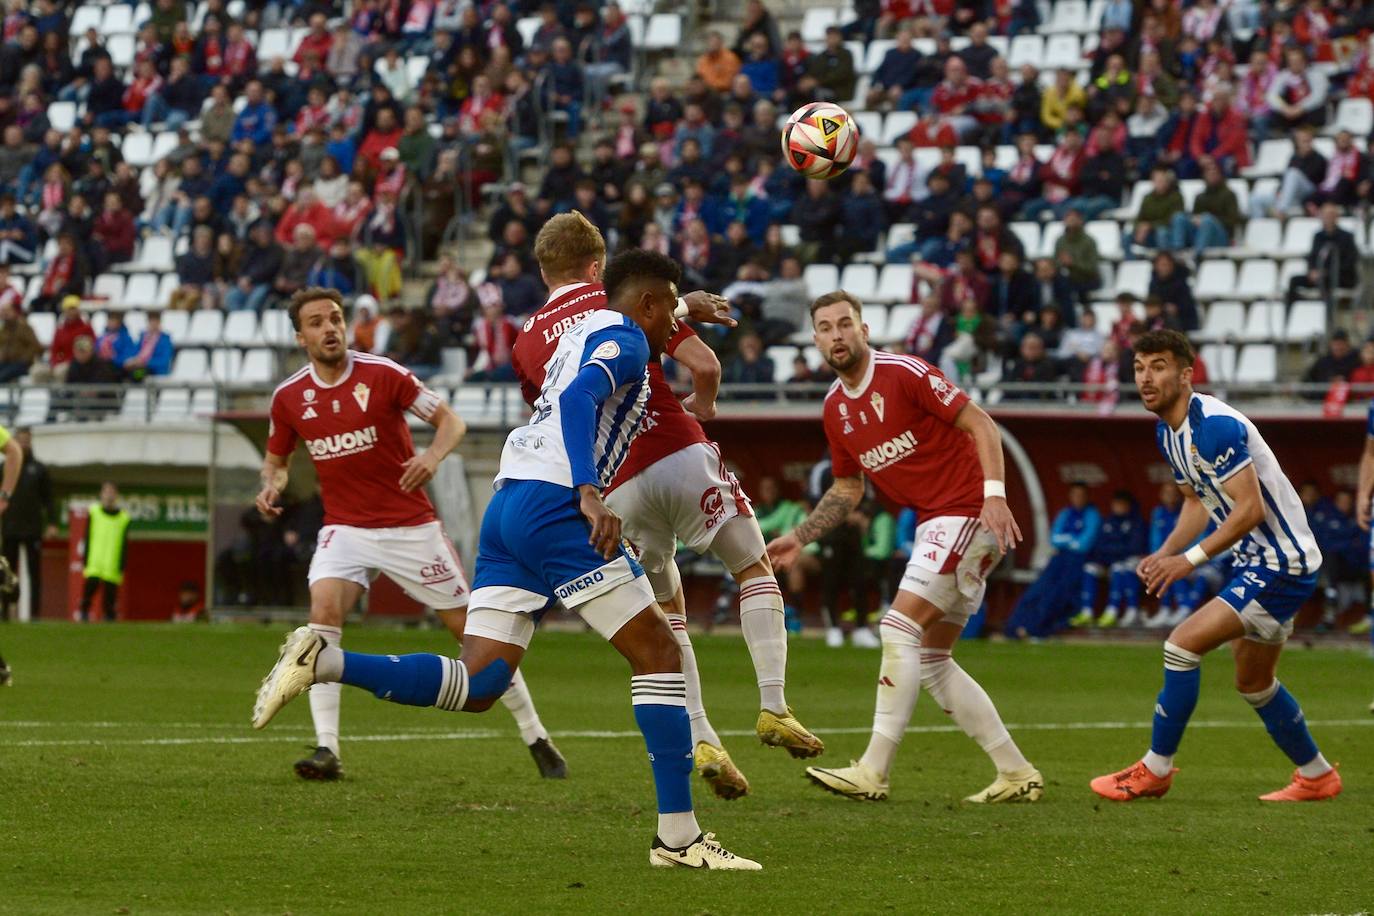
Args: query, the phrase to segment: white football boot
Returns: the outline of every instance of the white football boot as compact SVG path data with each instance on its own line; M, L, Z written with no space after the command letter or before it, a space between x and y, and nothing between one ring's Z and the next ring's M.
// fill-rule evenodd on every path
M278 660L259 688L253 712L252 725L256 730L265 727L283 706L313 685L316 656L327 645L322 636L303 625L290 633L283 644Z
M1044 780L1040 772L1033 768L1013 774L999 774L994 782L979 792L966 798L965 801L980 804L1027 802L1037 801L1043 796Z
M888 798L889 785L868 767L858 761L851 761L851 766L834 768L808 767L805 772L806 776L819 786L833 793L858 800L882 801Z
M683 848L670 848L656 836L651 848L649 859L651 866L661 868L683 867L696 869L753 871L762 870L761 864L725 850L715 839L714 833L705 833Z

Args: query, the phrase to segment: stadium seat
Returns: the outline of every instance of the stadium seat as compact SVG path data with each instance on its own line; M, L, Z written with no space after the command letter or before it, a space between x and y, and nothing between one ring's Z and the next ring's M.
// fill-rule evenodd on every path
M67 33L72 36L83 36L87 30L93 28L100 30L103 20L104 8L100 6L84 5L77 8L73 14Z
M191 393L190 414L194 417L208 417L216 413L218 409L216 390L210 387L194 388Z
M221 339L223 331L224 313L218 310L199 310L191 314L189 326L185 334L184 345L195 347L207 347L217 345Z
M228 313L224 323L222 341L226 346L237 347L247 347L258 343L258 318L254 312L243 310Z
M801 35L804 41L811 42L824 42L827 27L838 24L839 15L837 10L833 8L809 8L803 15L801 27Z
M257 56L261 66L278 57L290 57L290 32L286 29L275 28L273 29L264 29L259 36L257 48Z
M1351 233L1354 237L1357 248L1362 252L1367 250L1367 242L1366 225L1358 216L1343 216L1338 219L1338 225Z
M173 422L185 420L190 416L190 391L185 388L168 388L159 390L157 394L152 416L153 422Z
M18 427L31 427L43 425L47 420L50 402L50 389L43 387L23 387L20 392L19 408L13 424Z
M1234 381L1238 383L1257 384L1271 383L1277 380L1277 354L1276 347L1270 344L1249 344L1242 349L1235 368Z
M820 368L824 361L818 348L814 346L807 346L802 349L802 354L809 368L814 371Z
M1055 246L1064 233L1064 225L1060 220L1044 224L1042 231L1040 247L1034 256L1039 257L1052 257Z
M1040 249L1041 225L1035 222L1022 221L1009 223L1009 227L1011 231L1021 242L1025 251L1026 258L1031 259L1036 257Z
M527 16L519 18L516 22L516 27L523 41L524 46L528 47L533 41L536 34L542 23L541 17L537 16Z
M1250 191L1249 184L1244 178L1232 178L1227 180L1227 185L1236 197L1238 206L1242 215L1248 213L1249 197Z
M1185 209L1188 213L1192 213L1194 202L1203 189L1205 184L1203 180L1199 179L1185 179L1178 182L1179 189L1184 201L1184 205Z
M75 124L77 117L77 106L75 102L57 101L49 104L47 114L50 126L61 133L67 133Z
M123 400L120 413L122 419L133 422L146 422L150 417L150 388L129 385L123 392Z
M1128 204L1114 213L1120 219L1133 221L1139 211L1140 206L1145 196L1151 189L1151 183L1147 181L1137 181L1133 186Z
M36 275L29 279L24 297L24 304L27 308L41 292L44 278L40 275Z
M679 48L682 42L682 20L680 15L676 13L658 13L651 16L647 24L644 45L647 50L667 50Z
M1295 217L1287 220L1280 254L1285 257L1306 257L1310 252L1313 238L1320 229L1320 222L1317 218L1303 217Z
M105 45L106 49L115 68L125 70L132 66L135 55L135 45L134 36L127 34L109 35Z
M1206 366L1209 378L1214 382L1226 382L1234 380L1236 363L1236 347L1229 344L1207 344L1200 348L1200 354Z
M794 248L801 243L800 228L794 224L781 224L780 231L782 243L786 246ZM473 286L481 285L474 281Z
M178 310L166 310L161 313L162 329L175 344L185 340L191 313L186 311ZM157 300L161 303L165 300Z
M966 175L976 176L982 173L981 158L981 148L974 145L963 145L955 148L955 162L964 167Z
M288 347L294 345L294 333L287 311L282 309L271 309L263 312L261 318L261 338L269 347Z
M170 381L187 382L205 382L208 376L209 364L206 350L198 348L182 348L175 352L172 369L168 377Z
M1282 302L1260 301L1252 304L1248 310L1246 323L1241 335L1241 340L1247 342L1281 341L1285 336L1286 324L1285 308Z
M813 299L827 293L832 292L839 288L839 281L838 270L834 265L826 264L810 264L805 267L803 277L808 289L809 294Z
M903 304L889 308L888 325L886 331L889 340L899 343L904 341L921 313L921 306L914 304Z
M1283 261L1279 270L1279 279L1278 292L1281 294L1286 292L1293 277L1307 273L1307 264L1305 258L1290 258Z
M406 61L406 67L407 75L412 85L416 86L420 85L429 66L429 61L428 57L422 55L408 57Z
M117 274L100 274L96 279L92 288L92 297L98 300L102 299L117 307L124 305L125 278Z
M147 326L147 316L145 312L137 309L130 309L124 313L124 324L130 335L136 341L143 334Z
M885 245L890 248L915 241L916 228L914 224L908 223L896 223L889 227L886 236Z
M863 72L871 74L881 65L888 51L895 47L896 43L893 39L876 39L869 44L864 60Z
M1245 308L1242 303L1231 301L1217 301L1207 307L1206 316L1201 328L1192 335L1198 340L1206 342L1220 342L1233 340L1241 334L1245 323Z
M1243 247L1246 253L1270 257L1279 256L1282 250L1282 225L1277 219L1263 218L1253 218L1246 223Z
M1022 33L1016 36L1011 41L1008 54L1008 64L1013 71L1026 64L1030 64L1042 70L1045 53L1044 39L1040 35Z
M127 265L127 270L157 273L167 273L175 270L175 264L172 240L164 235L151 235L142 242L134 261Z
M1069 33L1075 36L1091 31L1088 20L1088 5L1086 0L1059 0L1053 6L1049 20L1041 25L1038 30L1042 33L1049 34Z
M1079 36L1075 34L1057 34L1049 37L1045 44L1042 66L1048 69L1076 69L1084 65L1084 57L1081 49Z
M1253 164L1242 170L1241 174L1247 178L1272 177L1282 175L1293 155L1294 147L1291 139L1271 139L1260 142Z
M149 273L138 273L130 276L125 287L123 299L125 304L131 308L154 308L164 304L157 301L158 285L159 279L157 275Z
M858 111L853 113L854 123L859 129L861 138L876 140L882 136L882 129L883 117L881 113L870 111Z
M242 360L242 351L236 348L228 347L223 347L210 351L210 374L215 381L221 383L228 383L238 377Z
M162 131L156 135L151 154L151 163L155 164L172 153L179 143L179 139L175 131Z
M892 146L897 139L910 133L917 120L917 113L910 111L892 111L885 117L883 128L881 146Z
M125 139L121 147L121 154L126 162L136 168L141 169L153 163L152 150L154 138L152 134L144 133L131 133Z
M1276 263L1270 259L1251 259L1242 263L1239 277L1234 286L1236 297L1244 300L1267 299L1284 292L1278 289L1278 271Z
M174 273L168 273L162 274L159 283L156 302L163 307L167 307L171 304L173 293L181 286L179 277Z
M88 316L93 330L97 336L103 334L107 324L107 316L105 311L95 311Z
M1097 246L1100 258L1114 261L1119 260L1123 257L1121 229L1118 223L1113 220L1096 220L1087 223L1084 228L1086 233L1093 238Z
M1304 300L1295 302L1289 311L1285 337L1288 343L1299 343L1312 340L1325 339L1327 332L1327 309L1325 303L1318 301Z
M56 314L49 312L37 312L28 315L28 322L37 340L42 346L47 347L51 345L56 325Z
M107 38L121 35L130 36L136 31L133 16L134 8L125 4L113 4L105 7L105 9L100 28L101 35Z
M264 348L256 348L247 351L244 356L235 381L240 384L250 385L266 385L273 381L275 370L275 356L271 350Z
M1139 260L1121 262L1117 269L1114 293L1129 292L1143 299L1147 294L1152 272L1152 266L1149 261Z
M1005 171L1009 171L1014 167L1020 155L1014 145L1002 144L995 147L995 163L996 167Z
M1374 105L1368 97L1348 96L1338 103L1335 117L1325 132L1332 135L1341 130L1351 131L1357 138L1367 136L1374 128Z
M1194 285L1194 293L1196 298L1204 300L1216 299L1236 294L1236 268L1234 263L1228 260L1211 260L1202 262L1199 268Z
M874 299L877 287L877 269L874 265L854 263L845 267L840 279L839 287L857 296L861 302L868 302Z
M798 352L796 347L784 345L767 347L766 356L772 361L774 370L774 381L780 384L789 381L792 376L792 364Z
M462 379L467 372L467 355L465 349L461 347L444 347L441 351L441 374L454 379Z
M904 303L910 301L912 288L912 269L910 265L894 265L890 264L883 267L874 297L875 301L886 303Z
M887 329L889 317L889 310L887 306L881 305L873 305L865 303L862 314L864 323L869 327L870 340L880 344L887 340Z

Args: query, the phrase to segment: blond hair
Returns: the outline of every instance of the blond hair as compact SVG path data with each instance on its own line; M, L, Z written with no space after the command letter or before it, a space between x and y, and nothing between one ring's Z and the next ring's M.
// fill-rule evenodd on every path
M588 264L593 261L604 264L606 253L605 243L599 229L578 211L574 210L553 217L541 228L535 240L534 253L541 269L550 284L579 279Z

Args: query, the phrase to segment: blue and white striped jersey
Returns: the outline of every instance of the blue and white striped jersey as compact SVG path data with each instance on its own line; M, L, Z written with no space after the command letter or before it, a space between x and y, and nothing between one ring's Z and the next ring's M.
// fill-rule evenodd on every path
M649 346L643 331L629 318L616 311L598 308L562 335L545 368L544 383L528 425L512 431L505 444L496 483L507 479L538 480L573 488L590 482L603 489L609 484L628 453L632 439L639 431L649 392ZM581 371L590 365L606 375L594 377L594 390L585 384L573 385Z
M1191 486L1218 526L1228 517L1234 503L1222 487L1226 481L1251 464L1256 468L1264 504L1264 520L1233 547L1234 565L1265 568L1292 576L1306 576L1319 570L1323 558L1308 524L1302 502L1258 430L1246 416L1213 396L1193 393L1185 421L1176 431L1160 420L1156 428L1158 446L1173 470L1175 483Z

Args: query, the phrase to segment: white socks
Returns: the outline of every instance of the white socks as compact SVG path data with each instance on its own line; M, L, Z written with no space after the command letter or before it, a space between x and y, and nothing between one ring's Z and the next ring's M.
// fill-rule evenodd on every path
M1173 755L1163 755L1150 750L1142 757L1142 763L1157 777L1162 779L1170 775L1173 769Z
M500 701L513 716L519 729L522 740L528 746L541 739L548 739L549 735L542 724L533 703L521 671L517 669L506 692L501 696Z
M745 580L740 583L740 617L742 632L752 658L760 691L760 707L783 715L787 709L784 692L787 652L787 642L784 619L784 604L780 588L775 577L768 575Z
M317 735L317 746L326 747L337 756L339 752L339 727L341 692L341 684L334 681L342 671L341 629L327 625L311 623L308 628L324 637L329 647L320 653L316 663L316 678L324 678L327 682L317 682L309 689L309 702L313 721Z
M890 611L882 620L879 627L882 644L882 657L874 717L873 734L860 762L882 778L886 778L915 706L921 685L921 665L920 650L922 630L916 623L898 612Z
M695 817L694 811L678 812L658 815L657 836L668 847L681 848L693 843L702 832Z
M687 629L686 616L678 614L665 614L681 650L682 670L686 686L686 706L690 722L693 746L702 740L717 747L722 747L721 740L711 725L705 712L697 663ZM666 838L661 836L669 845L676 845ZM695 838L695 834L687 841Z
M1024 757L1006 729L995 707L983 688L952 659L950 649L928 649L921 652L921 683L932 697L967 735L976 741L989 756L1002 775L1021 773L1032 768L1029 761Z

